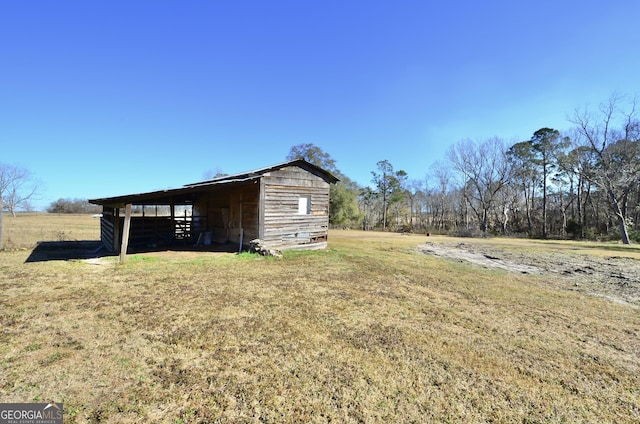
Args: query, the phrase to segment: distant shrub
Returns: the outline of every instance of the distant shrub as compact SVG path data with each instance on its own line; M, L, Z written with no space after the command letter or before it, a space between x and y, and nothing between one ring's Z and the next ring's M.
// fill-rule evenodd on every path
M582 225L573 219L569 219L565 227L566 233L574 239L577 239L581 237L582 231Z
M457 229L451 232L450 231L450 235L455 237L474 238L478 238L483 237L483 233L478 229L470 229L462 227L458 227Z
M615 227L610 229L608 236L605 240L613 241L617 241L621 240L621 234L619 228ZM640 242L640 231L635 230L628 228L628 233L629 239L633 242Z
M585 239L590 241L594 241L598 239L598 235L593 227L586 227L584 231L584 237Z
M47 212L52 213L86 214L95 214L101 212L101 206L91 204L85 199L79 199L61 198L49 204L51 205L47 208Z

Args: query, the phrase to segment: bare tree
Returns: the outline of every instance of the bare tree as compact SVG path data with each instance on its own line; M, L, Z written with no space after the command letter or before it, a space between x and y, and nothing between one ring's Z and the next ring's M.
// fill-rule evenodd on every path
M359 195L359 203L360 203L363 216L362 225L362 229L365 231L369 230L372 228L374 220L374 211L376 202L378 196L376 192L369 187L365 187L360 190Z
M217 178L226 176L227 174L223 172L222 168L218 167L215 167L215 169L209 169L204 172L202 176L204 180L212 180Z
M512 180L513 183L520 186L524 198L525 214L529 236L533 236L533 217L534 203L536 196L536 189L541 185L541 180L538 174L534 161L534 153L530 141L524 141L515 144L508 149L507 154L508 159L511 163L513 171Z
M419 208L419 200L421 196L424 192L423 185L423 181L419 180L413 180L405 181L405 196L408 203L406 222L408 226L409 230L413 231L414 225L418 222Z
M35 194L38 186L27 169L18 166L0 163L0 248L1 248L3 223L2 214L6 208L15 218L15 213L18 208L27 206L30 200Z
M449 160L462 179L461 184L463 195L468 205L472 209L478 220L481 231L486 234L489 228L489 222L490 212L497 202L499 193L509 181L510 173L509 162L506 157L504 142L498 138L493 138L480 143L476 143L470 140L461 141L451 147L447 154Z
M577 131L583 142L593 152L597 162L591 177L595 185L606 194L609 208L616 218L623 244L630 244L630 240L627 225L627 207L628 197L640 182L640 122L637 115L635 99L631 102L627 111L621 110L622 96L612 95L608 102L601 104L598 112L595 116L587 110L575 111L572 122L577 125Z
M14 217L17 210L21 208L28 207L30 201L36 194L38 187L37 183L34 179L30 171L25 168L19 166L0 163L0 196L3 200L3 205Z
M444 162L437 161L431 166L430 173L432 177L436 180L439 203L438 208L438 229L445 229L446 200L450 184L452 178L451 174L451 170Z

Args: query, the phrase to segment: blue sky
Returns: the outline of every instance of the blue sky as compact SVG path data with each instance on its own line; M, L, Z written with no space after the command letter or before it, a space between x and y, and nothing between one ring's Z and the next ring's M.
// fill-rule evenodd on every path
M528 139L538 128L570 129L567 119L576 108L605 101L614 91L631 96L640 94L640 33L637 29L640 1L588 1L304 1L10 1L0 0L0 162L23 165L42 181L40 208L61 197L92 198L162 189L201 180L207 169L235 173L282 162L293 145L312 142L331 155L342 173L367 186L378 161L386 159L414 179L424 179L433 161L444 160L448 146L466 137L480 141L495 136L514 142Z

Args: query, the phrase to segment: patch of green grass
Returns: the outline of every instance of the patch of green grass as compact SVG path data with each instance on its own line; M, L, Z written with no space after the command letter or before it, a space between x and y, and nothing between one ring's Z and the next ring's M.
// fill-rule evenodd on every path
M141 262L154 263L161 262L163 259L159 257L142 254L134 254L130 255L127 255L126 260L126 262Z
M35 344L31 344L25 347L25 351L29 352L38 350L42 349L42 344L38 343L33 343Z
M62 358L62 353L58 351L56 351L56 352L49 355L41 361L41 366L45 367L57 361Z
M261 258L259 254L244 251L237 254L235 257L240 260L253 260Z

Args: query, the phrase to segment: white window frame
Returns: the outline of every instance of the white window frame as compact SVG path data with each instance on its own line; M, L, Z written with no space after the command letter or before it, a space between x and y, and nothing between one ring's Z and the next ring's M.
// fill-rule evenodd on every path
M310 214L311 210L311 196L301 196L299 197L298 208L298 214L301 215L306 215Z

